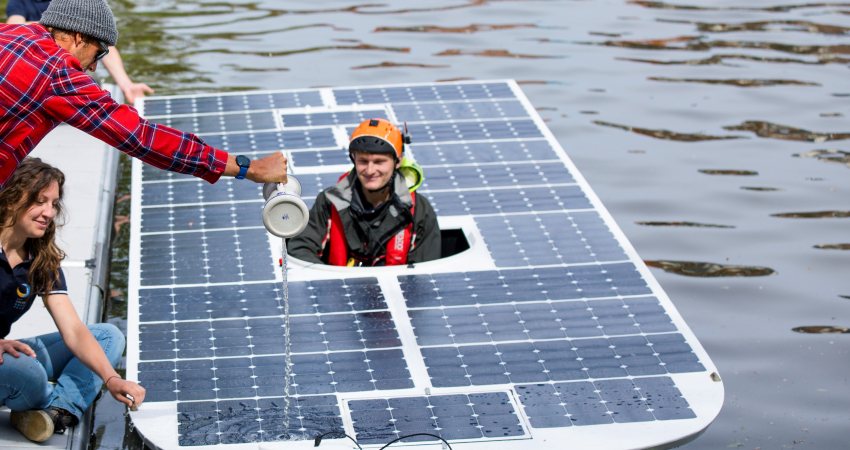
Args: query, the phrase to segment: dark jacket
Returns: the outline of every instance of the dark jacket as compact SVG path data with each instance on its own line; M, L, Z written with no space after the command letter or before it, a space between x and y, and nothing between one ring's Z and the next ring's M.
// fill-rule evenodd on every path
M374 210L363 201L356 174L353 170L336 185L319 193L310 212L309 222L303 233L287 241L288 253L296 258L313 263L327 263L329 244L328 226L331 216L331 208L336 207L343 225L349 254L357 260L372 261L375 257L385 254L387 242L413 220L414 246L408 255L408 264L439 259L441 248L440 232L434 209L423 195L417 194L413 217L410 216L411 197L403 178L396 173L393 181L394 189L389 200Z

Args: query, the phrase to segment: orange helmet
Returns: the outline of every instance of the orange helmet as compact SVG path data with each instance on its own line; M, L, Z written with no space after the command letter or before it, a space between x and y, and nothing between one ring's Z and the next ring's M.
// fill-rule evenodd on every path
M388 153L393 155L397 161L401 161L404 150L404 145L410 143L410 139L406 132L402 133L397 127L385 119L376 118L378 119L369 119L362 122L355 128L350 137L349 150L349 154L355 151L370 153Z

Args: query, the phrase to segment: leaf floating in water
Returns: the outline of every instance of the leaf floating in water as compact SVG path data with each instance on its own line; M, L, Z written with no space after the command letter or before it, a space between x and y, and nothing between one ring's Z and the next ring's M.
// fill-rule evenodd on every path
M792 329L792 331L800 333L817 334L827 334L831 333L838 334L846 334L850 333L850 328L845 327L825 326L800 326Z
M762 187L746 186L742 186L741 189L746 190L755 191L768 192L772 192L779 191L782 189L770 187Z
M818 249L837 250L850 250L850 243L842 243L838 244L822 244L814 245L814 248Z
M850 133L846 132L828 133L821 133L763 121L746 121L738 125L723 127L724 129L734 131L751 131L760 137L764 137L785 140L811 142L823 142L828 141L850 139Z
M648 79L654 81L672 82L695 83L711 84L730 85L740 87L761 87L783 85L821 86L817 83L793 80L773 79L708 79L686 78L650 77Z
M594 121L593 124L620 129L638 134L660 139L676 141L691 142L718 140L740 139L743 136L715 136L696 133L680 133L667 130L658 130L635 127L603 121Z
M714 55L710 57L698 59L678 60L665 61L650 59L620 57L619 60L660 65L725 65L737 67L738 65L727 63L726 60L744 60L771 63L783 63L813 65L840 64L845 64L850 63L850 58L844 58L829 54L819 55L812 55L817 60L811 61L795 58L781 58L736 54L726 54L722 55Z
M819 211L815 212L800 212L782 213L772 214L771 217L786 218L801 218L805 219L834 218L846 218L850 217L850 211Z
M676 221L666 222L658 221L639 221L635 223L639 225L650 226L664 226L687 227L712 228L724 228L728 229L735 228L734 226L714 224L696 223L697 222Z
M699 169L698 172L709 175L721 175L744 176L757 176L759 172L746 170L722 169Z
M658 260L646 260L645 262L648 266L659 268L667 272L686 276L697 277L751 277L772 275L775 271L769 267L746 266L726 265L713 263L701 262Z
M814 158L821 161L837 163L850 166L850 152L841 150L823 149L819 149L792 155L795 157Z

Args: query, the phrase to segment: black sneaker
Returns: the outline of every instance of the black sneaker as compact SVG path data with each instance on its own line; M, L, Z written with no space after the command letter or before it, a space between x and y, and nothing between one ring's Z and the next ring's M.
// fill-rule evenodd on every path
M29 440L40 443L46 441L54 434L63 434L68 427L73 427L78 423L78 419L72 414L66 410L54 407L43 410L12 411L10 417L12 425Z
M48 415L50 415L54 424L54 434L64 434L67 428L76 426L79 420L75 416L65 409L55 407L51 407L44 411L46 411Z

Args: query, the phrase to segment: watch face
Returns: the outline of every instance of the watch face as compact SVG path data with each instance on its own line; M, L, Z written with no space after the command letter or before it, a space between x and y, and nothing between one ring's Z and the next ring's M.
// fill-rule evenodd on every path
M246 167L250 165L250 159L247 157L243 155L238 155L236 158L236 162L238 166L242 167Z

